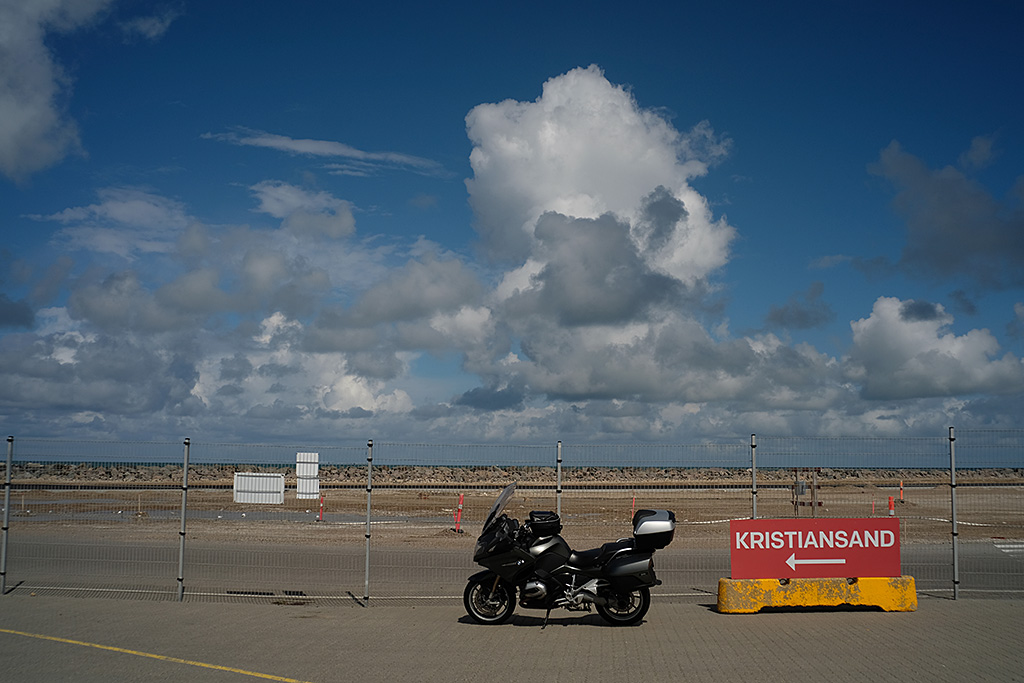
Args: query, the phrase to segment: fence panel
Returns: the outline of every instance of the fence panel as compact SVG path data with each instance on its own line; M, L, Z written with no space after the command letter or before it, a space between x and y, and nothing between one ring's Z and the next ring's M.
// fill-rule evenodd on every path
M892 515L900 518L904 573L914 576L919 590L948 595L953 589L953 564L949 438L828 438L764 437L758 436L759 508L767 516L843 516L862 517ZM1021 565L1024 534L1020 529L1024 519L1024 430L963 430L957 437L958 523L960 590L977 593L1021 590L1024 569Z
M555 446L417 444L375 443L373 454L372 516L371 525L371 595L388 598L461 598L468 576L477 570L472 561L473 548L485 518L499 492L510 483L517 482L517 495L508 508L508 514L517 516L526 503L553 509L555 502ZM463 509L458 517L460 500Z
M957 476L957 495L961 592L1001 593L1011 591L1024 591L1024 430L957 430L955 435Z
M8 590L27 583L35 590L100 590L153 598L173 597L177 570L182 471L182 443L127 442L84 442L43 439L16 439L13 450L10 523L6 577Z
M757 441L759 515L765 517L834 517L863 518L893 516L900 519L902 572L914 577L919 591L952 591L952 542L950 517L949 468L948 440L941 437L780 437L759 435Z
M677 527L673 542L655 555L656 571L663 584L652 591L657 596L705 596L717 594L717 580L729 573L729 519L749 517L751 512L750 450L744 440L731 444L664 445L656 444L613 445L567 445L563 447L563 489L562 504L563 534L573 547L587 548L632 535L632 515L639 509L667 509L676 513Z
M365 571L364 546L366 448L299 445L221 444L191 443L184 590L189 596L230 596L290 600L343 598L362 595ZM296 459L309 460L308 453L318 454L318 495L311 497L300 488ZM284 486L280 498L264 492Z

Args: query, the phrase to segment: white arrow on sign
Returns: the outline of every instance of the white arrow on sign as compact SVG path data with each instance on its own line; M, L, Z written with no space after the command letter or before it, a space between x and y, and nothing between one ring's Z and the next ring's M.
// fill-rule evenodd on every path
M797 565L807 564L810 565L838 564L845 564L846 560L844 559L795 559L795 552L785 561L791 570L795 570Z

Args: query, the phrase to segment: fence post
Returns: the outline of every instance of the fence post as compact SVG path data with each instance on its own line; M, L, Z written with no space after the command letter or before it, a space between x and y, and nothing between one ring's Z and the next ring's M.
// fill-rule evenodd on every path
M4 506L2 532L2 543L0 543L0 595L6 595L6 576L9 522L10 518L10 497L12 482L13 445L14 436L8 436L7 440L6 471L4 485Z
M184 443L183 468L181 512L181 521L179 535L179 559L177 579L177 595L179 601L183 601L184 591L184 578L185 546L186 533L187 499L189 466L190 444L190 438L185 438Z
M757 510L757 487L756 464L756 434L751 434L750 444L751 462L751 474L752 478L751 482L752 502L752 519L757 519L758 515Z
M370 549L371 527L371 512L372 478L373 440L368 440L367 446L368 450L367 459L367 479L366 494L367 498L366 513L365 540L366 545L365 558L364 599L365 605L368 605L369 595L370 569Z
M562 483L562 442L560 439L557 443L556 470L556 511L559 516L561 515Z
M958 524L957 519L956 485L955 448L955 436L954 427L950 426L949 431L950 477L951 505L952 544L953 556L953 600L958 599L959 585L960 581L959 576Z

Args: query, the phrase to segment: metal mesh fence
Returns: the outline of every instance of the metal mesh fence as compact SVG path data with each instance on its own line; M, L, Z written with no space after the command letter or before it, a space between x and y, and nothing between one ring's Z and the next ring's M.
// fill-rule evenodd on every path
M373 444L373 467L370 566L370 594L381 597L426 598L460 598L468 575L474 572L472 556L477 534L498 492L513 481L518 481L520 494L548 507L554 504L555 450L554 446L404 444L385 442Z
M669 509L676 513L677 529L673 543L655 554L656 571L663 584L652 591L656 596L712 596L716 594L718 579L729 574L728 525L729 519L749 517L751 508L750 449L742 439L731 443L680 445L568 445L563 448L563 489L561 513L565 529L563 533L574 547L596 547L603 543L632 535L632 515L639 509Z
M959 548L959 585L966 590L1000 592L1008 590L1024 591L1024 458L1024 430L957 430L954 437L956 465L957 521Z
M364 580L363 524L365 519L366 448L311 445L216 444L191 443L184 581L189 595L255 597L279 600L303 600L363 594ZM299 473L300 464L316 463L310 472ZM303 489L301 484L312 481L318 485Z
M953 538L949 457L956 448L960 587L977 593L1024 591L1024 430L962 430L955 438L819 438L769 437L690 445L473 445L377 443L371 447L355 446L108 442L15 439L4 536L5 588L105 591L174 600L177 588L193 599L204 597L295 601L366 598L457 598L474 566L471 555L479 528L498 491L513 480L519 485L507 512L523 521L532 509L559 511L566 540L579 550L630 535L632 513L641 508L667 508L677 513L676 541L655 556L662 596L711 596L729 569L729 520L757 517L899 517L904 573L915 577L919 590L946 594L952 590ZM182 464L189 457L187 488Z
M13 467L9 509L11 533L8 546L5 578L17 577L6 582L8 589L25 580L41 590L58 586L64 590L100 590L139 595L160 595L173 589L178 563L177 528L180 520L182 461L182 444L135 442L80 442L42 439L19 439L13 443Z
M919 590L952 591L951 569L952 559L949 478L949 447L947 438L769 437L758 435L756 442L756 459L758 470L758 515L769 518L824 517L863 518L893 516L900 519L901 556L904 574L914 576Z

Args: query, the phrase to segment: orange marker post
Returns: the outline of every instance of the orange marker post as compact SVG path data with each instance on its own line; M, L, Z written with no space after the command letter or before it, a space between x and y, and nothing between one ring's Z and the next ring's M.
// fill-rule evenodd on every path
M463 509L464 494L460 494L458 506L454 516L455 522L455 529L456 533L462 533L460 526Z
M895 505L894 498L895 497L891 496L889 498L889 516L894 516Z

